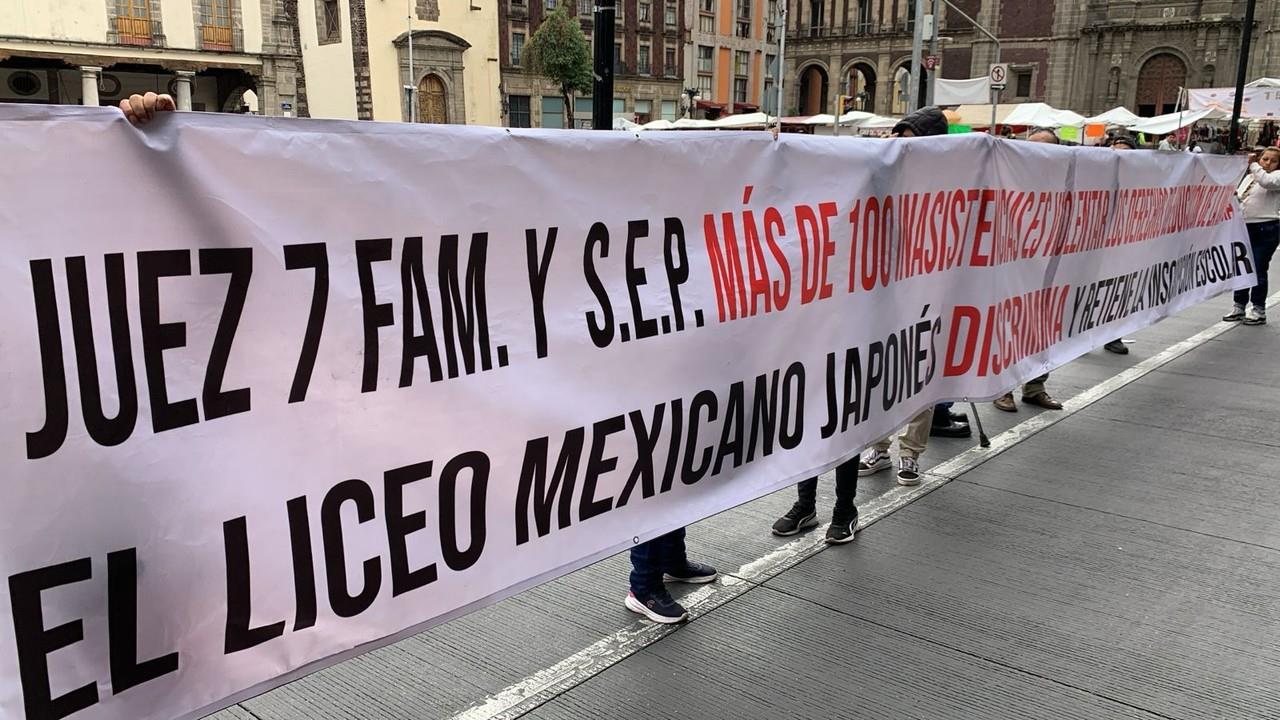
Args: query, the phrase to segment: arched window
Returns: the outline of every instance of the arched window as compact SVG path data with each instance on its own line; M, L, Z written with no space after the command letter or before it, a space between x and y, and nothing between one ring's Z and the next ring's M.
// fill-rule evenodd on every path
M861 63L857 63L850 69L846 84L847 93L854 98L852 109L870 112L874 112L876 88L876 76L875 71L871 66Z
M811 65L802 71L799 83L800 113L809 116L827 112L828 77L825 71L817 65Z
M891 114L896 117L900 117L906 114L910 101L910 74L905 66L899 66L894 72L894 76L891 100Z

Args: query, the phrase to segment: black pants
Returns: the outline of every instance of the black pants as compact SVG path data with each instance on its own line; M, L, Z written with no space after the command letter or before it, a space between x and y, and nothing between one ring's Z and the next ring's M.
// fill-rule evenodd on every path
M1236 305L1244 306L1248 302L1261 309L1265 307L1268 290L1268 271L1270 262L1280 242L1280 221L1269 221L1258 223L1250 223L1246 225L1255 261L1255 268L1257 283L1252 289L1242 289L1234 292L1233 300Z
M854 499L856 494L858 475L858 455L843 463L836 468L836 500L833 517L839 519L847 519L855 513ZM814 477L803 481L797 485L798 497L798 504L812 511L816 508L816 493L818 478Z

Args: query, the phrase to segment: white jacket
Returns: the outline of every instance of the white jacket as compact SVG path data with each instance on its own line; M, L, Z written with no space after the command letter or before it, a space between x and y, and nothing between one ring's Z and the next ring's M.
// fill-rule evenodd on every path
M1254 223L1280 219L1280 170L1268 173L1256 162L1251 164L1237 191L1245 221L1249 223Z

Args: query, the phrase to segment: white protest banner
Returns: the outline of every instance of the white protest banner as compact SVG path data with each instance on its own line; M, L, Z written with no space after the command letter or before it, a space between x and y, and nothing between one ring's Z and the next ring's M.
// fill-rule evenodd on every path
M0 717L190 719L353 654L430 626L831 467L940 399L990 396L1217 292L1252 284L1252 256L1231 192L1242 166L1231 158L1067 148L970 135L886 141L717 133L556 132L166 114L141 133L112 110L13 106L0 108L3 206L0 210L0 459L5 502L0 517Z
M1241 116L1245 118L1274 119L1280 117L1280 88L1257 87L1244 89ZM1235 88L1204 88L1187 90L1189 110L1199 110L1207 108L1218 108L1228 112L1232 111L1235 98Z

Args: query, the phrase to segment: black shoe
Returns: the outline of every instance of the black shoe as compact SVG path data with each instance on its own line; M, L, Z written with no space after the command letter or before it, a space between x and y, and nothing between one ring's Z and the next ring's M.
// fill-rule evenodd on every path
M664 582L675 582L695 584L702 584L714 581L718 576L718 572L712 567L708 565L686 560L682 566L672 569L664 573Z
M970 427L967 423L951 422L952 423L940 425L936 423L931 426L930 432L930 436L934 437L955 438L966 438L971 437L972 431Z
M772 534L779 536L791 536L818 525L815 509L796 504L784 515L777 520L772 527Z
M654 622L664 624L673 624L685 621L688 617L688 612L663 589L657 592L638 595L634 591L629 593L624 603L627 608L633 612L643 615Z
M1121 355L1126 355L1130 352L1122 339L1116 339L1105 344L1104 349L1110 352Z
M829 544L842 544L852 541L855 537L858 527L859 516L855 507L853 514L848 517L840 517L833 515L832 521L827 530L825 540Z

